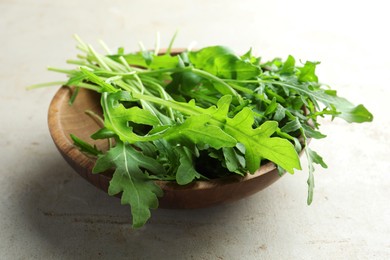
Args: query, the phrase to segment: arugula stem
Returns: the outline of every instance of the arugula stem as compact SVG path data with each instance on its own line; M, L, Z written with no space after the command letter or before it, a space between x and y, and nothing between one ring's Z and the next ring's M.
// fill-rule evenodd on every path
M59 72L57 73L62 73L70 75L74 74L77 72L74 70L69 70L57 68L51 67L46 68L49 70L47 71Z
M169 68L165 69L147 70L137 72L138 74L143 75L152 75L156 74L171 73L179 72L192 71L192 67L185 67L181 68Z
M100 56L101 55L97 54L91 45L88 45L89 54L91 54L97 61L99 65L103 68L108 71L112 71L110 67L106 64Z
M159 93L162 98L166 100L172 100L171 96L169 95L161 85L151 80L145 78L141 79L146 83L155 88ZM175 117L173 111L171 107L167 107L168 113L170 118L175 121Z
M101 88L95 85L90 84L81 82L80 83L74 84L74 86L83 88L95 91L96 92L100 92Z
M187 115L194 115L202 113L203 112L199 110L196 106L186 107L191 105L184 105L180 104L175 101L166 100L153 96L144 95L139 93L134 93L133 91L133 96L138 99L148 101L164 106L169 107Z
M86 52L88 48L86 43L83 42L85 41L82 41L80 37L76 34L73 35L73 36L79 44L77 47Z
M179 31L176 31L173 36L170 42L166 51L166 54L169 55L171 54L171 50L174 42L177 36L178 32Z
M130 67L130 66L126 61L123 56L120 56L119 59L120 61L125 67L129 72L134 72L134 69Z
M100 69L99 67L89 63L79 60L67 60L66 63L69 64L78 65L88 67L95 70L99 70Z
M242 83L266 83L276 85L284 86L288 88L293 89L300 93L303 93L310 97L312 97L314 91L307 90L301 87L296 86L292 84L286 83L287 82L265 80L257 79L259 80L233 80L234 81ZM314 99L314 100L318 100L325 104L328 104L328 101L324 98L319 95L317 95ZM228 82L232 80L224 80Z
M112 54L110 50L107 45L106 45L104 41L100 40L99 41L100 45L102 46L105 51L109 54Z
M50 82L37 84L31 85L26 88L28 90L30 90L40 88L52 86L64 85L67 83L64 81L53 81L55 82Z

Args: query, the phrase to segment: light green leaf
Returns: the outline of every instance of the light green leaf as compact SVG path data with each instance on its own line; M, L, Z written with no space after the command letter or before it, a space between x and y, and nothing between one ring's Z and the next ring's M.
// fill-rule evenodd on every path
M195 52L190 52L188 56L192 64L197 68L208 72L212 74L221 78L230 79L249 79L259 75L260 71L259 67L256 66L249 62L243 60L232 51L228 48L221 46L213 46L211 47L207 47Z
M223 147L231 147L235 146L237 142L236 139L225 132L217 126L210 124L211 116L206 114L200 114L202 115L192 116L189 118L182 124L176 127L172 127L164 136L164 138L172 142L176 142L180 139L185 138L192 141L193 143L202 145L207 144L216 149L219 149Z
M277 122L273 121L267 121L256 129L251 128L254 121L254 116L252 111L246 107L232 119L228 119L225 131L235 137L238 142L244 144L246 150L245 155L248 170L253 174L260 166L261 158L265 158L280 166L290 173L294 173L294 169L301 169L299 158L292 144L288 140L276 137L269 137L277 129Z
M129 65L148 68L156 70L161 68L163 69L172 68L176 68L179 63L179 56L173 56L166 54L157 56L152 53L154 52L146 51L143 52L133 53L123 55L117 54L119 55L113 55L107 56L115 61L119 61L122 56Z
M303 67L301 68L299 68L300 73L298 78L300 82L318 82L318 78L316 74L315 73L316 65L320 63L318 62L313 62L307 61Z

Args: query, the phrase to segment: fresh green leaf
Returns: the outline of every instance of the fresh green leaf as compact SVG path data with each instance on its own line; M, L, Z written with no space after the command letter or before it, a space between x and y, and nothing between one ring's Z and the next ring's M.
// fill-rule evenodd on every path
M193 156L189 151L189 150L184 147L178 147L176 148L180 155L180 165L177 170L176 176L176 180L178 184L183 185L185 185L191 182L195 179L200 178L201 175L195 170L193 160Z
M248 62L242 60L229 49L225 47L221 46L214 46L210 47L204 48L198 51L189 53L189 58L192 64L197 68L203 70L221 78L232 79L248 79L252 78L256 76L260 73L260 68Z
M142 154L141 152L137 151L131 146L118 141L116 146L103 155L100 155L93 169L93 173L100 173L112 168L116 168L109 186L108 194L112 196L122 192L121 199L121 204L130 204L133 218L133 227L142 227L151 216L150 209L158 208L158 201L157 197L162 196L162 192L161 188L148 178L148 174L142 171L143 168L152 173L159 173L165 169L155 160Z
M311 160L312 162L320 165L324 168L328 168L328 167L325 162L324 162L322 157L317 153L309 148L307 148L308 153L310 158L310 162Z
M272 114L275 113L275 112L278 107L277 99L275 98L273 98L271 103L268 106L264 113L266 115Z
M276 137L269 137L277 130L277 122L273 121L267 121L254 130L252 127L254 120L253 112L248 108L244 108L241 112L236 115L233 119L228 119L227 122L226 132L237 138L237 141L244 144L246 150L245 153L245 157L248 170L253 173L259 168L260 164L261 158L265 158L280 166L290 173L294 173L294 169L301 169L298 155L295 150L293 145L288 141L284 139Z
M280 71L280 74L285 74L290 75L295 73L295 60L293 56L289 55L286 61L284 62L282 67Z
M237 142L235 138L231 136L218 127L209 123L211 120L211 115L201 114L202 115L192 116L185 121L182 125L175 127L171 128L165 135L166 139L172 142L180 142L184 138L191 140L193 143L202 145L207 144L216 149L219 149L223 147L231 147L235 146Z
M164 55L160 55L158 56L153 54L153 52L148 51L145 51L134 54L132 53L124 55L110 55L109 58L113 60L118 62L121 57L123 57L129 65L147 68L155 70L160 69L172 68L176 68L179 64L179 60L178 56Z
M321 139L326 137L327 136L323 134L318 131L314 130L312 126L308 125L302 125L303 128L305 132L305 135L309 138Z
M298 118L295 118L295 120L290 121L281 128L281 131L288 133L295 131L301 128L302 127L301 123L300 123Z
M234 148L232 147L226 147L222 148L224 159L225 160L227 169L231 172L234 172L241 175L242 169L243 168L245 167L245 159L242 155L238 154Z
M362 105L355 106L350 102L344 98L336 96L334 93L331 95L323 90L311 90L307 85L303 84L299 85L291 81L287 82L282 82L276 81L272 83L274 84L284 86L291 89L295 90L303 96L307 96L312 100L318 101L322 103L327 106L334 106L340 113L335 114L335 116L342 118L350 123L353 122L361 123L364 122L371 122L373 119L373 115Z
M282 105L278 104L273 117L273 120L278 121L278 122L282 120L285 116L286 110Z
M313 163L320 164L323 168L327 168L327 166L323 160L321 156L320 156L314 151L307 147L305 152L307 157L308 161L309 176L307 181L308 187L308 194L307 203L309 206L312 202L313 200L314 186L315 188L314 181L314 173L315 169Z
M104 127L98 130L98 131L91 135L91 138L96 140L99 139L113 138L117 136L115 132L107 129L107 128Z
M142 124L151 126L155 126L159 124L159 121L156 116L152 114L149 110L142 109L135 106L128 109L124 107L120 101L131 101L132 99L129 93L124 91L119 92L110 94L106 92L104 92L101 98L101 102L103 110L105 126L107 129L116 133L122 141L133 143L141 141L151 141L156 139L156 137L141 136L133 132L133 128L129 126L129 121L138 124Z
M313 62L307 61L303 67L301 68L299 68L300 73L298 78L300 82L318 82L318 78L316 74L315 73L316 65L320 64L318 63L320 62ZM290 61L289 63L291 63Z

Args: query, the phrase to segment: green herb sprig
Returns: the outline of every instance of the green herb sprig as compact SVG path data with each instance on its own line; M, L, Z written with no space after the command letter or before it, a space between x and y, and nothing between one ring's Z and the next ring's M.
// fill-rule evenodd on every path
M311 138L320 139L326 136L319 131L319 118L326 116L342 118L348 122L369 122L373 120L372 114L362 105L356 106L319 82L315 70L319 63L308 61L299 66L291 55L284 62L279 58L263 63L249 51L241 56L224 46L213 46L194 51L185 50L179 53L172 53L173 39L164 54L159 54L159 40L155 50L142 50L136 53L125 54L124 49L120 47L115 54L100 54L76 36L77 46L83 53L75 60L67 60L68 64L77 65L73 70L49 68L49 70L66 74L70 78L65 82L47 83L31 86L33 88L60 84L74 87L76 91L70 100L70 105L75 99L80 87L101 93L101 104L103 111L104 127L97 132L91 134L94 139L115 139L115 143L106 153L72 135L73 143L83 151L97 158L93 173L99 173L111 169L115 169L108 192L111 196L122 192L122 203L131 205L134 227L142 227L150 217L150 209L158 208L158 197L162 195L162 189L153 181L158 180L176 181L181 186L197 180L223 177L235 174L242 175L254 173L264 162L271 161L277 165L281 174L286 171L292 174L295 169L301 169L299 154L303 148L308 161L308 205L313 201L314 177L314 163L328 168L321 156L306 146ZM101 44L108 51L106 44Z

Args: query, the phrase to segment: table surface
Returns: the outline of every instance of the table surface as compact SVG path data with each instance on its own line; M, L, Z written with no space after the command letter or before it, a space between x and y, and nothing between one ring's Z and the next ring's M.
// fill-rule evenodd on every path
M0 245L1 259L255 259L390 259L390 212L389 208L390 188L390 136L389 131L390 121L386 107L390 93L390 59L388 29L390 21L384 1L303 1L205 1L122 1L90 1L6 0L0 2L0 88L0 112L1 118L0 137ZM322 154L330 168L325 170L317 167L315 174L316 183L314 201L310 207L306 205L307 160L303 159L304 170L286 176L265 190L241 201L206 209L192 210L154 210L150 222L140 229L132 230L129 208L93 187L74 172L61 157L52 143L47 127L47 110L51 99L58 87L26 91L26 86L36 83L64 80L64 76L46 71L47 65L68 68L64 61L77 55L73 33L96 46L100 38L113 48L123 46L129 51L138 50L138 41L153 49L156 33L160 32L162 46L166 46L176 30L180 31L174 46L185 47L195 42L197 47L218 44L227 45L241 53L253 46L253 52L265 60L277 57L286 58L289 53L302 60L322 61L317 70L321 82L327 83L356 104L362 103L373 112L375 119L371 124L348 124L341 120L323 120L322 130L329 137L311 142L312 148Z

